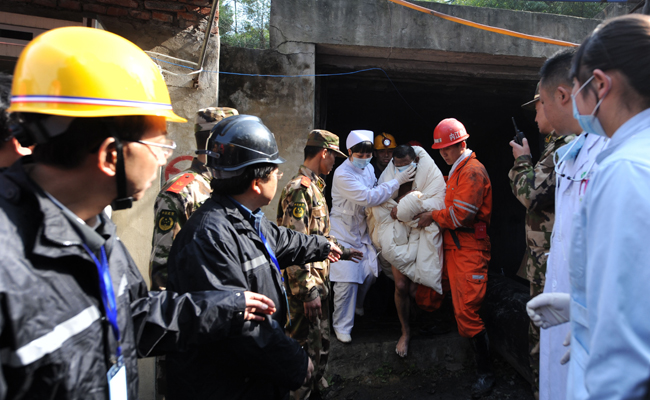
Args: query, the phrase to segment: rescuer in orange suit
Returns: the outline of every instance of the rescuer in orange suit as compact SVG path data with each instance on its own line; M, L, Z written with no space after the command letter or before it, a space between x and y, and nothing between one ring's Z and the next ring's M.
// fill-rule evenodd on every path
M426 212L415 217L419 219L419 226L429 226L433 220L445 230L443 238L444 255L443 270L443 291L451 293L459 334L464 337L470 338L476 357L478 381L472 387L472 393L475 398L488 394L495 384L489 352L489 341L484 324L478 313L486 292L488 265L490 258L490 241L487 234L492 208L492 192L490 180L486 169L467 146L466 141L469 137L463 124L452 117L440 122L434 131L432 149L438 149L447 164L452 166L447 181L445 201L445 209ZM439 307L443 297L430 290L432 309Z

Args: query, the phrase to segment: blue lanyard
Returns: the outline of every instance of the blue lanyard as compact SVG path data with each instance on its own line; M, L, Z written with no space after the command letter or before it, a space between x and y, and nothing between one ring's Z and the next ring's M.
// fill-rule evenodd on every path
M108 265L106 254L104 246L101 246L101 262L84 242L82 245L93 260L96 265L98 271L102 301L107 318L111 326L113 333L118 344L117 351L117 357L119 358L121 354L121 338L119 328L117 321L117 311L116 300L110 275Z
M283 295L285 299L287 310L287 317L288 325L291 326L291 319L290 315L288 297L284 285L284 280L280 266L274 253L264 235L262 232L260 227L259 231L259 235L266 249L269 256L279 272L282 282L281 287Z

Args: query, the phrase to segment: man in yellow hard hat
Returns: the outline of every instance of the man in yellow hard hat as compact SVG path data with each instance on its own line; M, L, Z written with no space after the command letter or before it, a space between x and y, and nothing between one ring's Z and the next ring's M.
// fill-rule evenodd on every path
M377 180L379 178L386 167L393 157L393 152L397 145L396 141L393 135L386 133L382 133L379 135L375 136L373 146L373 154L374 156L371 162L374 168L374 172Z
M124 209L143 196L176 145L166 137L166 121L186 122L173 112L167 88L155 64L136 45L110 32L80 27L54 29L37 37L23 51L15 68L10 111L17 114L24 141L37 143L32 157L24 157L0 175L0 347L2 351L0 377L0 398L122 399L138 397L137 358L182 350L191 344L209 343L237 331L247 319L261 319L253 310L272 313L275 305L266 297L241 290L229 290L193 293L147 292L146 284L123 243L117 238L114 225L101 210L111 203L115 209Z

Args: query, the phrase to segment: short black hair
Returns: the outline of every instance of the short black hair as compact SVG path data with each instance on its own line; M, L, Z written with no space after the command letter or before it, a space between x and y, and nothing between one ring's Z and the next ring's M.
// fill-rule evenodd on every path
M400 159L408 156L412 161L414 161L416 157L416 155L415 151L412 146L406 145L399 145L394 149L393 154L393 158L398 158Z
M65 132L50 139L45 143L37 145L33 151L33 157L35 162L49 165L65 169L73 169L80 166L88 154L96 153L104 140L114 135L126 141L136 141L141 139L145 132L161 123L164 130L164 120L160 121L160 117L154 118L140 115L141 116L128 116L93 118L74 118ZM23 127L32 126L37 122L42 121L50 116L43 114L24 113L20 116L23 122Z
M373 149L373 143L369 141L365 141L356 144L349 149L353 153L372 153Z
M304 149L304 160L308 160L313 158L325 148L317 146L306 146ZM327 149L329 153L329 151L331 150Z
M239 195L245 193L253 180L260 179L267 181L270 177L271 173L278 168L278 164L266 163L260 163L247 166L242 174L231 178L223 179L212 179L211 186L213 193L221 195Z
M570 74L572 60L576 52L575 48L557 51L554 55L547 59L541 68L539 73L542 87L554 89L561 85L572 86L572 81Z

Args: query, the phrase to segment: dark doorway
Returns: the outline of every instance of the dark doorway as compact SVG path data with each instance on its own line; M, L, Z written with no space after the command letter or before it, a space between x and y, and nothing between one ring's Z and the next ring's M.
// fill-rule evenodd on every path
M514 134L511 117L515 118L519 127L528 137L535 161L539 156L540 141L533 113L522 109L520 105L532 98L536 82L529 80L511 80L464 77L435 74L429 75L389 72L390 81L382 71L369 71L358 74L317 78L316 105L316 128L323 128L340 135L342 148L348 133L355 129L372 130L376 135L384 131L395 136L399 145L414 139L420 142L434 159L443 173L447 174L450 169L435 150L431 149L433 129L441 119L452 117L464 123L470 136L468 144L486 168L490 176L493 188L493 213L489 232L492 243L492 258L489 271L514 277L520 265L525 248L524 216L526 209L513 197L507 173L513 165L513 158L509 142ZM317 74L350 72L330 66L317 66Z

